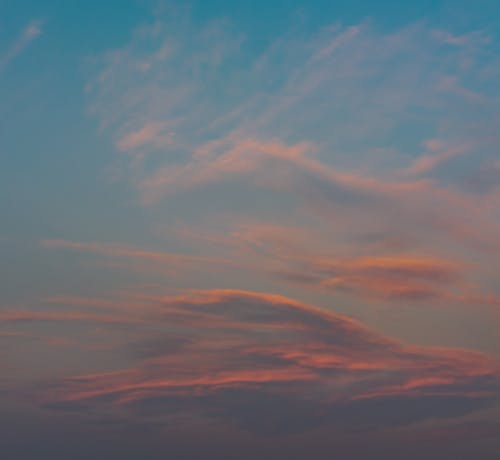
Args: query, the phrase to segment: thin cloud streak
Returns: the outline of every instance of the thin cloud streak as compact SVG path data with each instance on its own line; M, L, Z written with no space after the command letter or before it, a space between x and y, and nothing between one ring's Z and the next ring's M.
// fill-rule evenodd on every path
M78 242L62 240L43 240L41 243L43 247L54 249L68 249L83 252L87 252L112 258L123 258L135 260L144 260L159 264L174 272L179 269L184 269L190 266L199 266L199 264L232 265L232 261L222 258L197 256L193 255L163 252L148 251L137 247L120 243L84 242Z
M18 37L10 46L3 56L0 56L0 73L4 71L12 61L18 57L29 45L43 33L43 21L39 20L33 20L24 28Z

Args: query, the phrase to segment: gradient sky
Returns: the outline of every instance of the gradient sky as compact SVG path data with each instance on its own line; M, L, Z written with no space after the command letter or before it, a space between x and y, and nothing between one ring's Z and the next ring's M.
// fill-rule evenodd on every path
M189 3L158 0L0 0L0 457L7 460L124 459L381 459L497 460L500 455L500 87L500 3L496 0L427 0L402 2L361 0L193 0Z

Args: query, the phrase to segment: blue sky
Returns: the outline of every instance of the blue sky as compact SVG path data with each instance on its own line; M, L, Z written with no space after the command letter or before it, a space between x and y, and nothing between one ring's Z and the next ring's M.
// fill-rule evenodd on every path
M186 458L232 458L236 448L239 458L330 458L335 451L349 458L398 458L399 449L414 452L414 458L496 458L499 411L500 287L498 283L500 236L500 89L500 4L496 1L228 1L20 1L0 0L0 343L0 424L10 424L5 458L163 458L184 452ZM200 445L187 446L194 435Z

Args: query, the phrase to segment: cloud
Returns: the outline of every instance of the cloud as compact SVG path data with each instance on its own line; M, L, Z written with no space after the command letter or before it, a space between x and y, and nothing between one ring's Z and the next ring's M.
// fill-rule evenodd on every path
M463 140L468 120L460 118L453 111L460 98L449 100L451 86L444 88L443 81L454 82L452 87L463 95L476 93L477 89L465 87L464 79L477 87L481 73L461 69L463 50L436 47L436 38L445 42L474 42L481 49L488 46L488 40L474 40L482 36L478 31L459 38L448 32L432 30L420 24L411 25L391 33L385 33L368 24L331 25L314 33L290 34L278 38L259 56L245 56L240 46L241 37L228 22L214 22L203 25L195 24L185 15L173 15L168 19L160 15L154 22L139 29L129 44L105 55L97 62L96 76L88 87L93 111L118 135L117 146L123 150L139 150L149 143L149 151L166 152L162 174L184 170L187 180L190 172L196 175L199 170L192 163L214 169L227 153L222 148L200 163L198 153L206 145L217 145L235 137L244 144L248 138L264 143L279 139L285 146L307 141L318 145L322 155L321 164L347 170L358 169L367 158L372 165L377 156L377 147L387 148L392 143L404 144L399 132L408 122L423 132L436 132L441 117L448 118L448 128L443 130L458 146ZM139 184L150 182L157 170L145 167ZM408 159L408 153L401 150L391 170ZM402 148L417 149L424 138ZM491 94L488 107L492 104L496 95ZM487 107L478 116L486 116ZM245 71L240 67L245 59Z
M156 264L154 268L162 267L172 273L192 267L198 267L201 265L219 266L232 265L231 261L227 259L214 257L206 257L193 255L154 251L145 250L137 247L120 243L84 242L78 242L62 240L44 240L40 243L46 248L63 249L92 253L114 259L127 259L140 262L145 261L151 264ZM143 264L139 267L145 267Z
M438 139L431 139L424 143L425 146L431 153L420 156L414 160L414 161L408 168L404 170L404 174L411 175L420 175L428 173L450 160L462 155L466 154L473 150L472 146L463 144L455 146L449 145Z
M192 162L178 168L169 167L159 170L150 177L140 183L139 187L143 194L146 202L156 201L162 197L194 188L199 188L223 181L233 179L237 176L253 176L256 172L260 172L258 181L272 187L279 187L283 183L282 176L287 177L288 173L285 167L300 168L304 167L314 171L315 164L306 160L303 156L304 151L312 149L311 145L304 143L290 146L284 145L278 141L263 142L256 139L246 139L239 142L228 139L216 144L210 143L199 147ZM279 171L276 167L276 162L286 162ZM229 146L227 150L220 154L220 149L225 145ZM269 172L266 176L263 172L266 164Z
M338 245L332 244L331 231L327 226L324 234L321 228L294 227L292 223L274 224L263 221L254 221L242 218L223 223L218 219L219 226L211 233L182 225L175 230L181 241L187 241L194 247L214 246L230 257L237 258L255 273L274 279L283 280L297 287L318 289L324 292L348 294L361 298L395 302L412 301L455 302L459 300L458 292L465 298L471 299L470 263L441 256L426 255L412 250L406 246L383 241L380 245L378 239L390 239L391 235L368 235L365 242L360 238L354 241L357 251L347 245L345 239ZM369 254L364 256L356 255L356 252ZM370 251L364 250L367 245Z
M135 318L128 318L102 314L94 314L79 312L51 312L45 311L41 312L33 311L2 311L0 314L0 324L18 323L65 322L83 322L109 324L139 324L145 321Z
M143 457L153 460L161 460L168 456L178 458L206 458L212 460L228 460L234 457L236 451L240 460L251 460L257 457L263 460L300 460L310 455L319 460L329 460L334 455L347 457L351 460L363 460L370 457L391 460L399 459L403 450L408 460L454 460L458 457L472 458L477 457L483 460L496 460L498 450L495 441L495 424L465 423L461 425L415 427L411 430L402 429L372 433L362 431L352 436L340 436L330 427L309 435L274 437L256 437L234 430L227 426L203 425L200 421L190 420L180 421L166 430L163 426L126 425L117 421L105 423L96 418L80 421L66 415L55 418L33 415L25 419L7 412L6 419L11 423L5 423L5 440L0 447L0 453L8 456L13 451L26 460L33 460L46 457L58 459L77 451L75 459L80 460L93 457L96 452L105 452L108 457L132 460ZM442 432L448 443L436 438ZM139 434L144 441L138 443ZM453 431L457 435L452 438Z
M167 148L172 145L172 133L169 128L170 123L151 122L136 131L131 132L123 136L117 143L118 148L123 151L130 151L151 144L157 148Z
M189 236L189 230L182 226L181 236L195 241L213 245L219 257L202 256L205 247L196 255L149 251L133 246L117 243L85 243L62 240L42 240L43 247L97 254L110 260L112 264L122 259L135 261L124 266L132 270L144 270L154 273L166 272L172 275L187 276L204 267L236 270L245 273L250 271L259 276L272 277L276 280L284 280L293 285L381 300L394 301L455 301L482 297L486 295L464 289L465 269L464 263L437 257L407 254L392 255L386 252L379 255L360 257L331 255L318 255L318 251L322 251L322 240L316 239L317 247L308 247L310 236L309 232L284 226L255 222L242 222L226 234L220 232L212 237L196 234ZM119 308L120 301L72 297L48 299L52 303L110 308ZM144 305L139 301L138 306Z
M491 38L482 31L476 31L472 32L462 35L453 35L452 33L442 30L435 30L432 35L439 41L448 45L460 47L484 45L491 42Z
M126 173L145 204L155 207L186 200L201 219L215 208L230 211L238 207L243 194L259 204L257 212L266 202L278 204L289 212L307 209L297 219L304 228L311 217L328 222L339 240L363 228L366 233L392 235L426 249L426 254L444 250L461 252L463 247L491 255L498 247L499 220L489 211L496 200L491 190L478 201L463 184L464 171L471 171L470 163L485 164L494 159L498 141L494 122L499 95L492 78L500 64L491 52L491 43L479 31L459 36L418 22L388 33L370 22L350 25L334 24L312 32L300 29L276 38L261 53L248 55L240 32L226 21L198 24L186 14L163 16L160 12L153 22L137 29L130 42L97 58L88 90L90 108L113 138L119 150L127 151ZM285 212L275 209L274 221L279 224ZM463 64L466 57L472 64Z
M165 328L161 340L152 341L144 337L144 347L136 342L138 365L117 371L70 377L50 385L41 395L44 407L74 411L128 412L136 419L165 421L186 414L232 423L258 433L283 433L298 432L325 425L335 425L345 430L403 425L436 417L451 417L467 414L493 403L499 396L500 387L498 363L487 356L470 351L406 345L378 334L346 316L276 295L229 290L196 291L183 296L163 298L155 308L156 324Z
M431 299L448 300L452 296L446 288L450 286L455 287L460 280L462 268L458 264L443 260L427 257L389 257L370 257L347 260L339 260L324 258L305 258L290 261L289 269L276 273L293 283L303 283L315 286L368 297L399 301L403 300L414 301L423 301ZM300 274L306 275L304 279ZM297 268L293 269L294 264Z
M0 72L4 71L7 66L16 58L36 39L42 34L42 30L43 22L39 20L33 20L25 27L15 41L10 46L4 55L0 56Z

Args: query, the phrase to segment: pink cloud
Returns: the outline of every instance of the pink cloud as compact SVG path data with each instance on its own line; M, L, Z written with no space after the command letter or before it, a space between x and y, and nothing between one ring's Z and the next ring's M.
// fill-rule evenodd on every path
M473 150L473 146L467 144L453 145L449 145L444 142L437 139L430 139L423 144L433 153L418 156L413 162L403 173L410 176L417 175L421 175L430 172L450 160L469 153Z
M214 257L206 257L193 255L144 250L135 246L118 243L86 242L78 242L63 240L45 240L41 243L43 247L52 248L65 249L92 253L112 258L123 258L141 261L147 261L159 264L173 271L203 264L222 265L232 265L231 261L227 259Z
M151 122L146 124L141 128L125 135L120 138L117 143L117 147L122 151L130 151L149 145L151 145L156 148L165 148L173 145L174 132L172 130L172 122Z
M165 415L170 417L186 411L223 419L227 417L254 430L253 422L246 419L247 411L238 409L247 397L255 398L256 418L266 417L267 411L261 402L270 398L300 405L299 414L307 418L306 426L334 421L336 411L356 406L360 411L367 401L378 401L389 410L393 401L406 401L417 405L428 398L456 398L470 408L496 397L499 391L499 367L496 361L482 354L464 350L444 349L406 345L373 332L358 322L333 312L276 295L230 290L196 291L177 297L165 297L156 307L156 321L166 338L173 329L190 339L174 349L170 342L158 342L158 349L146 356L135 366L111 372L70 377L53 385L43 395L42 400L51 407L125 409L145 414L153 401L156 408L162 407ZM435 416L446 417L448 413L439 409L421 412L413 417L420 420ZM274 422L287 430L287 419L276 417ZM317 410L321 407L329 414L327 418L319 417ZM176 404L169 409L170 398L175 398Z
M13 60L19 55L37 38L42 34L42 30L43 22L39 20L33 20L24 28L16 40L12 43L10 47L4 55L0 57L0 72L4 70L12 60Z

